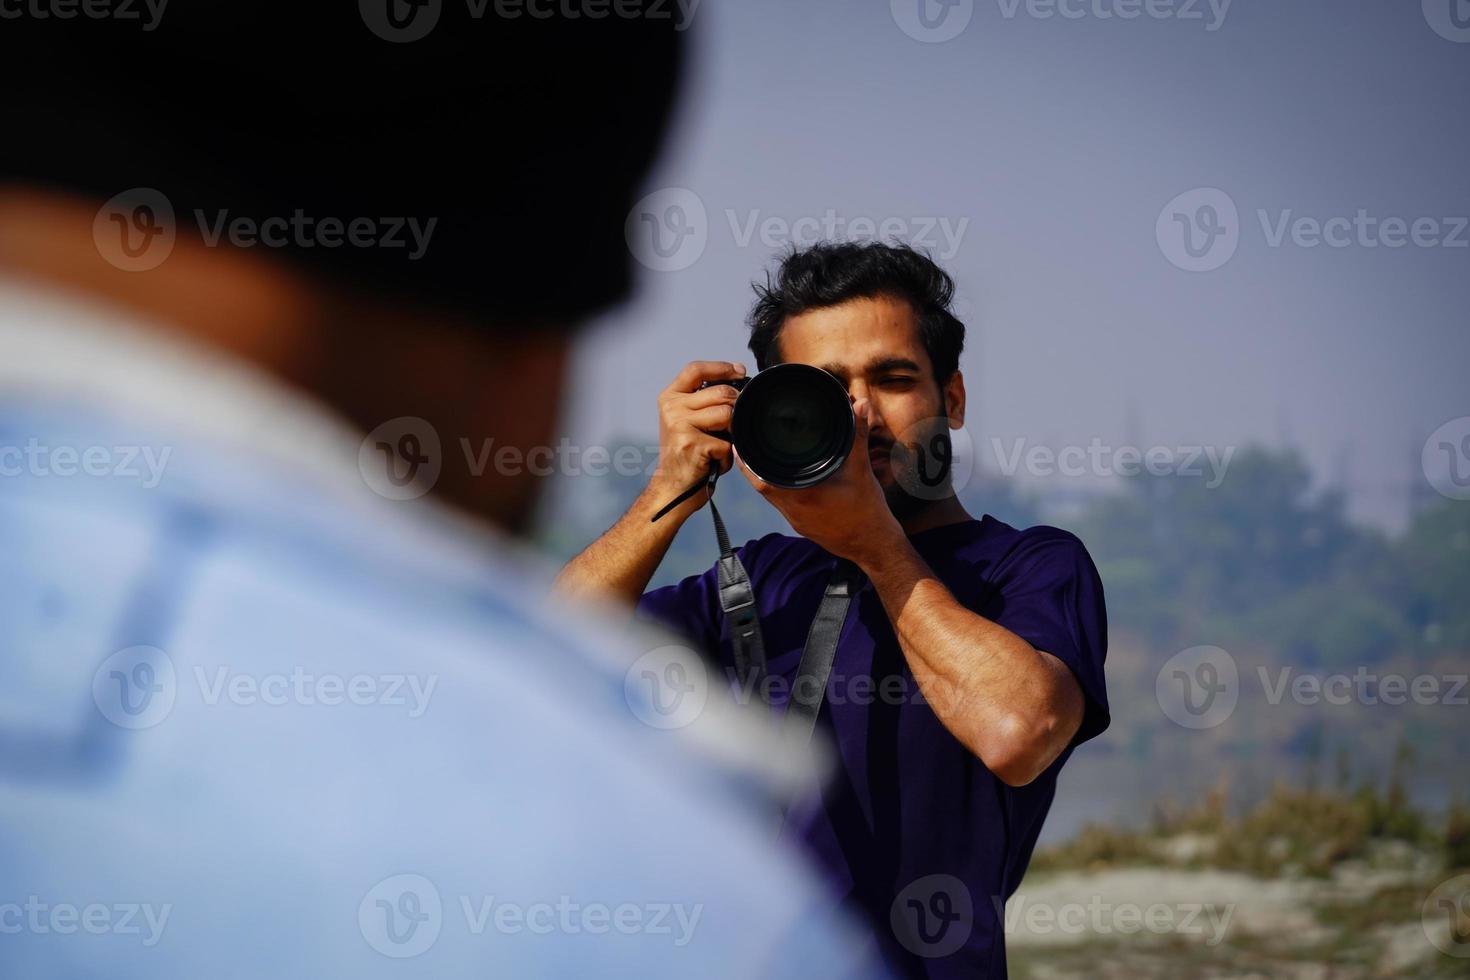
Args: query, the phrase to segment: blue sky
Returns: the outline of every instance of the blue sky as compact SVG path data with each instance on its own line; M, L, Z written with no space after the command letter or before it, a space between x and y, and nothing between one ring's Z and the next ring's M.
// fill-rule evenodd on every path
M1373 2L1152 0L961 0L947 12L930 0L929 23L960 32L939 44L924 41L914 1L747 0L699 4L692 17L693 64L671 142L648 185L650 212L691 232L671 262L647 250L635 214L630 239L644 266L636 300L593 327L582 347L564 431L582 445L654 432L653 397L686 359L747 357L743 325L751 283L793 234L885 230L928 246L956 278L970 341L963 362L972 396L969 429L982 465L996 466L996 445L1177 447L1296 443L1322 475L1347 474L1354 515L1393 527L1402 520L1419 446L1444 421L1470 415L1470 232L1461 224L1470 212L1470 30L1457 32L1449 3L1470 23L1467 0ZM1200 188L1216 189L1238 213L1201 272L1177 267L1183 222L1202 222ZM1097 479L1022 473L1022 480Z

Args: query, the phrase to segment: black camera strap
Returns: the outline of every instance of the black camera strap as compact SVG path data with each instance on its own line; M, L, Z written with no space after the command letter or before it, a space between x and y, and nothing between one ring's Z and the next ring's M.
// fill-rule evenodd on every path
M805 744L811 739L835 660L836 652L853 597L860 587L861 572L849 560L838 558L809 631L783 723L783 729L793 744Z
M708 480L709 504L720 551L717 569L719 601L728 630L738 682L765 702L768 695L766 688L766 655L753 586L747 571L732 547L724 524L714 500L714 488L719 474L717 465L712 463Z
M781 727L787 743L799 751L810 745L829 681L841 635L854 597L860 588L861 573L852 562L838 558L810 628ZM785 832L791 808L789 804L783 810L777 825L777 836Z
M784 730L793 745L806 745L811 739L835 659L836 651L852 600L860 586L861 572L849 560L838 558L808 634L783 722ZM719 601L727 626L738 683L764 701L769 701L766 686L767 659L753 586L748 573L731 544L727 531L713 498L719 471L717 464L711 463L707 479L689 490L661 510L654 521L699 490L706 490L720 553L717 568Z
M719 601L728 629L738 681L744 689L752 692L763 701L769 700L765 683L766 669L766 655L753 586L747 571L732 547L724 523L714 502L714 491L720 472L718 464L711 460L706 478L690 487L665 505L651 518L652 523L658 521L679 505L701 491L707 493L720 553L717 568Z

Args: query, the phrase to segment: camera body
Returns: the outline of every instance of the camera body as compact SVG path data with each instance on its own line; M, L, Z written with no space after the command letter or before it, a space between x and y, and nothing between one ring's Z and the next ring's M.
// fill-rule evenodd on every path
M825 480L841 467L851 451L856 432L856 421L846 387L833 375L809 364L778 364L747 378L705 382L701 388L727 383L738 390L729 433L713 433L730 440L743 463L765 483L789 489L807 488Z

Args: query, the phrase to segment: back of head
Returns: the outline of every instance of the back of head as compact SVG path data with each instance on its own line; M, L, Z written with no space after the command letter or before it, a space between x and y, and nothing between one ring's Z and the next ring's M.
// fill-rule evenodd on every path
M12 93L0 155L0 183L49 188L103 202L125 191L166 202L182 231L196 228L196 213L215 220L371 220L379 230L406 219L435 220L430 245L416 258L406 248L290 240L281 250L294 265L317 278L401 303L434 307L455 317L490 322L573 322L623 297L631 276L621 227L634 190L653 157L676 86L679 30L672 20L649 16L593 19L501 10L504 5L401 0L284 4L249 1L158 3L98 6L112 15L91 17L85 4L67 19L27 10L0 29L0 85Z

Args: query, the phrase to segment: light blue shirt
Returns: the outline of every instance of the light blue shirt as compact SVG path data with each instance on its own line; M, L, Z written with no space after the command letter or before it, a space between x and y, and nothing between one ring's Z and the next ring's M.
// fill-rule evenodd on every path
M711 709L689 725L659 726L662 705L641 700L637 647L618 629L544 605L544 571L531 570L498 539L422 501L385 501L354 470L358 447L329 421L232 368L129 337L121 323L91 334L98 312L8 290L0 307L0 342L9 353L0 383L0 978L212 979L237 977L820 976L861 973L864 942L832 909L799 856L779 847L749 797L764 780L759 765L731 766L753 731Z

